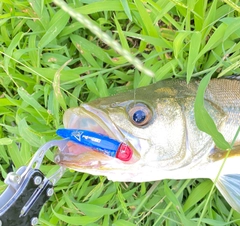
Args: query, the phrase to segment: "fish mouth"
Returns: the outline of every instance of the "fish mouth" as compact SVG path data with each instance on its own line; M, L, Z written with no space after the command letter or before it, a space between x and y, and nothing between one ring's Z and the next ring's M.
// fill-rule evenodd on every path
M105 112L87 104L83 104L77 108L68 109L65 113L63 122L65 128L70 129L86 130L98 133L127 144L133 151L132 158L128 161L122 161L114 157L109 156L85 146L71 142L69 141L64 149L56 155L55 160L58 164L79 171L84 172L88 172L87 169L99 170L103 171L105 170L120 169L124 168L128 165L132 164L136 162L140 159L140 155L129 141L121 131L121 129L116 126ZM94 174L98 174L97 172Z

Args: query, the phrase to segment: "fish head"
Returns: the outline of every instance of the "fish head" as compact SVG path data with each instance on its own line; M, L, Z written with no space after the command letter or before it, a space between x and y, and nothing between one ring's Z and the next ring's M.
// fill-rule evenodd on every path
M201 151L205 147L211 146L212 142L209 136L199 131L195 125L194 112L194 96L189 95L182 97L174 86L160 87L155 84L150 86L109 97L96 100L76 108L69 109L65 112L64 119L64 124L65 128L87 130L93 131L110 137L126 144L133 150L133 156L130 161L125 162L113 157L108 156L77 144L70 143L67 148L58 155L58 163L75 170L96 175L104 175L111 179L119 181L132 181L140 175L142 179L135 179L139 181L147 181L149 174L157 169L168 170L175 169L189 163L197 153L196 150ZM194 143L190 146L189 142L194 140ZM210 104L210 108L215 108Z

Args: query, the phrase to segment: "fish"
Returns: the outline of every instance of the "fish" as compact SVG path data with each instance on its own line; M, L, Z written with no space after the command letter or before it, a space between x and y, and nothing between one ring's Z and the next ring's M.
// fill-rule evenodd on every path
M184 80L176 79L165 80L140 88L82 104L78 107L69 109L64 113L63 122L65 128L86 130L95 132L127 144L133 151L130 161L124 161L95 151L89 147L79 145L69 141L65 149L57 154L57 163L74 170L91 174L105 176L110 180L122 182L139 182L156 181L164 179L182 179L209 178L214 181L219 173L219 175L215 184L232 208L240 213L240 133L236 134L240 125L240 79L211 79L205 92L204 101L205 107L215 123L218 130L230 144L235 139L232 149L227 156L228 151L217 148L211 136L199 130L196 124L194 114L194 103L199 85L199 80L192 80L188 85Z

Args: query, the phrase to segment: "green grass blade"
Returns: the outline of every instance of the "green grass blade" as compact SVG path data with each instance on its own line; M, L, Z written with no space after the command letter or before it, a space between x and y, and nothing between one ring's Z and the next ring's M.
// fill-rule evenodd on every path
M14 50L19 44L21 39L22 39L24 35L23 32L19 32L12 40L8 48L6 49L4 59L4 68L7 73L9 73L9 67L10 57L11 57Z
M18 89L18 93L19 95L25 103L31 105L39 114L44 120L46 118L42 115L44 114L47 114L47 112L45 108L41 106L38 102L33 96L26 92L26 89L25 91L22 87Z
M102 216L111 214L115 213L118 209L112 209L106 208L91 204L81 203L75 203L75 206L81 211L88 216L93 217L102 217Z
M203 78L199 86L194 106L194 112L196 123L199 129L205 132L211 136L215 143L220 149L225 150L229 149L231 147L220 132L218 131L216 126L213 120L206 110L204 106L204 94L211 77L211 73L208 74L208 75Z
M50 42L54 40L59 33L64 29L69 19L69 15L62 10L59 10L54 16L50 22L49 24L49 28L45 31L45 33L41 39L38 44L38 47L41 49L47 46Z
M193 189L187 199L183 207L183 211L185 212L189 209L195 205L203 198L209 193L212 187L212 182L210 180L206 180Z
M45 137L43 137L35 131L27 124L26 119L21 119L18 123L18 127L19 133L24 140L28 142L31 146L36 147L40 147L46 142L44 138Z
M0 138L0 145L8 145L12 143L13 142L12 139L8 138Z
M179 33L178 33L173 41L173 46L174 54L175 58L182 58L183 50L185 45L186 45L184 41L191 33L189 32L181 32Z
M125 35L133 38L136 38L143 41L153 45L157 47L172 48L172 45L165 39L161 37L156 37L156 38L152 36L135 33L129 32L123 32Z
M120 1L118 0L108 0L104 2L104 5L102 1L97 2L99 1L93 2L92 4L81 6L83 7L77 8L76 7L76 11L82 14L90 14L105 11L124 11L124 9ZM135 8L137 7L131 7L132 5L133 4L129 5L131 10Z
M36 13L39 18L39 19L41 22L42 26L46 29L47 29L49 23L50 17L48 12L44 3L44 0L28 0L28 1L33 9L35 13Z
M32 48L32 51L28 51L30 59L31 59L32 65L34 67L39 67L40 62L39 55L36 42L37 38L37 36L35 35L30 35L29 38L29 43L28 45L31 50Z
M120 0L121 3L123 7L124 11L129 19L131 21L132 21L132 17L130 8L129 7L128 1L126 0Z
M63 69L71 60L70 60L66 62L65 63L56 73L54 77L53 86L54 92L56 99L60 105L63 109L64 110L68 109L67 108L65 100L62 94L61 88L60 85L60 80L61 72Z
M97 80L96 84L98 88L100 97L105 97L109 96L108 88L107 87L106 83L104 79L100 74L97 78Z
M187 65L187 82L189 83L190 80L193 72L196 67L196 59L201 45L201 41L202 35L200 32L196 32L195 34L194 32L191 38L189 50L189 53Z
M14 142L13 142L7 146L7 148L10 158L12 162L15 166L17 168L18 168L25 165L26 164L23 160L20 154L19 149L16 143Z
M60 214L54 211L54 209L52 209L52 210L55 215L56 216L63 221L69 224L78 226L81 221L81 225L87 225L91 223L95 222L101 217L97 217L81 216L72 216L70 217L64 214Z
M200 52L197 57L196 60L198 59L206 53L206 52L211 50L217 46L221 43L226 32L226 30L227 26L225 24L221 24L215 31L208 41L206 45L204 47Z
M136 6L140 15L142 19L142 24L144 25L144 29L147 35L154 37L158 37L158 34L156 29L154 25L153 26L153 22L142 2L143 1L137 0L135 0Z
M125 37L120 24L118 21L117 17L115 15L114 19L117 29L118 34L121 42L121 46L128 51L130 51L130 50L126 37Z
M238 5L234 2L230 0L222 0L229 5L234 9L239 12L240 12L240 8L239 5Z
M134 226L136 225L126 220L119 220L115 221L112 225L115 226Z

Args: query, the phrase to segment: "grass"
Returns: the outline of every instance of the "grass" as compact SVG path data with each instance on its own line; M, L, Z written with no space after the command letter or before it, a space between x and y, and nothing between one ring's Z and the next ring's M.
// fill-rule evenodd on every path
M238 0L213 1L201 0L151 0L147 1L135 0L81 0L83 1L67 0L67 5L72 9L67 9L68 13L61 9L61 1L39 0L5 0L0 3L0 124L0 193L6 188L3 181L7 173L29 163L36 150L47 141L56 137L55 132L62 124L63 111L70 107L75 107L84 102L143 86L159 80L175 77L184 78L189 82L192 77L214 76L219 77L240 73L239 64L240 12ZM181 225L240 225L240 214L232 210L216 189L208 196L213 184L210 180L168 180L138 184L112 182L103 177L97 177L71 171L67 171L55 187L55 194L43 207L40 216L40 225L113 225L117 226L126 225L164 225L168 226ZM41 169L47 175L51 175L57 168L53 161L54 152L48 152ZM85 24L87 17L94 25ZM80 24L77 12L83 15ZM137 56L141 61L132 57ZM118 43L125 49L119 47Z

